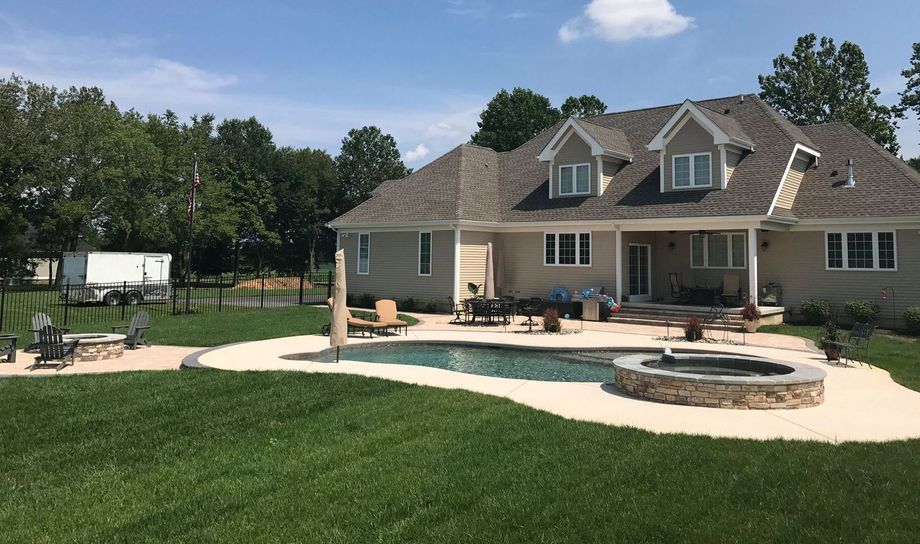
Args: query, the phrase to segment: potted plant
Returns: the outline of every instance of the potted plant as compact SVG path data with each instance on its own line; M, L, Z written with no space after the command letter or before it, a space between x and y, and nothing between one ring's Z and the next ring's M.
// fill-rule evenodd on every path
M752 333L756 332L760 324L761 313L757 305L750 301L747 301L742 308L741 315L744 321L744 326L747 333Z
M822 328L818 341L818 347L823 350L828 361L839 361L840 351L840 346L834 343L840 340L839 328L834 320L829 318Z
M478 298L478 291L479 293L480 286L475 283L471 282L469 282L467 287L472 296L473 299Z
M693 342L703 339L703 329L702 322L698 316L691 315L688 319L684 329L686 341Z

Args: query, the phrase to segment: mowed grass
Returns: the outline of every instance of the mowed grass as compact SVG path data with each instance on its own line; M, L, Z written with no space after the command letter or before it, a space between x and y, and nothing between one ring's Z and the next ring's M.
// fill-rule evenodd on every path
M920 339L914 337L896 336L878 332L870 339L869 362L872 366L882 367L889 372L893 380L909 388L920 391ZM820 326L782 324L784 325L762 326L758 330L764 332L792 335L811 339L817 342L821 330Z
M345 375L184 371L0 380L0 497L0 542L306 542L341 543L382 542L916 542L920 527L916 504L920 503L920 441L835 445L779 441L763 442L666 435L567 420L498 398Z
M220 312L185 315L152 315L148 338L153 344L209 347L228 343L268 339L288 336L320 333L323 326L329 322L330 313L327 308L314 306L292 306L272 309L230 309ZM88 323L70 326L72 333L110 332L112 325L129 323L133 311L129 308L127 321L114 320L110 323ZM18 331L23 346L31 340L32 334L26 331ZM409 316L402 316L411 326L418 321Z

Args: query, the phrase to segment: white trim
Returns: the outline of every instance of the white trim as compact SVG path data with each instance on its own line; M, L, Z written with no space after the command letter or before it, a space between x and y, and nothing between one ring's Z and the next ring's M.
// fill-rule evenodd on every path
M454 281L453 296L455 304L459 302L460 296L460 264L461 242L461 231L459 225L454 226L454 275L453 273ZM450 311L454 311L453 307Z
M664 146L660 152L660 193L665 193L665 158L666 152Z
M634 243L628 243L628 247L636 246L637 247L643 247L647 248L648 254L647 253L648 262L646 272L648 276L648 293L646 294L633 295L632 293L629 294L630 302L640 302L647 301L652 299L652 269L651 271L652 263L652 245L647 243ZM627 270L629 270L630 263L627 261ZM626 255L630 255L628 251ZM641 297L639 298L633 298L635 297Z
M418 241L417 264L416 268L418 276L423 277L429 277L432 275L433 265L433 255L434 243L432 230L420 230L418 233ZM429 236L429 259L428 266L429 272L426 274L421 273L421 249L422 235L427 233Z
M748 259L745 255L745 263L741 266L733 266L733 253L732 236L742 236L745 244L748 244L747 235L743 232L722 232L718 233L712 233L702 237L703 243L703 266L694 265L693 258L693 238L701 236L697 233L691 233L690 238L690 269L696 269L731 270L743 270L748 268ZM709 261L709 241L712 235L719 235L726 236L727 240L727 250L726 257L728 266L710 266ZM747 227L749 232L757 227Z
M824 266L826 271L835 272L843 271L858 272L898 272L897 230L828 230L824 231ZM864 234L866 233L871 234L873 267L871 268L850 268L848 260L848 244L847 235L852 234ZM879 253L878 233L891 233L893 238L894 262L894 268L880 268L879 263L880 251ZM841 234L841 249L842 267L838 268L830 268L828 261L828 252L829 248L828 239L829 234Z
M731 137L720 128L688 98L669 119L667 123L658 131L646 147L652 151L660 151L664 149L666 136L679 123L687 123L683 117L687 113L708 132L713 136L714 145L730 143L753 151L754 147L753 143L740 139ZM683 124L677 129L682 128Z
M720 154L720 161L721 165L720 172L720 188L724 190L727 186L728 179L727 172L727 156L726 149L724 144L719 144L718 147Z
M749 283L748 290L748 301L757 306L759 297L758 284L758 275L759 269L758 256L757 229L753 227L749 227L747 234L747 238L745 242L747 245L747 249L748 279ZM731 242L729 242L729 249L731 246Z
M606 149L590 135L584 127L573 117L569 117L561 127L557 131L553 137L541 151L537 157L538 161L545 162L552 161L558 151L565 143L570 136L569 129L578 135L591 149L592 156L603 155L608 155L612 157L619 158L631 162L634 156L628 154Z
M551 199L553 198L553 174L555 166L555 161L551 159L550 163L549 182L549 193L548 198Z
M672 173L671 186L672 190L684 190L704 188L710 188L713 186L712 171L712 152L697 153L677 154L672 155L672 164L671 175ZM677 158L684 158L689 157L690 185L686 186L677 186L675 181L676 179L676 171L675 164ZM696 157L707 156L709 160L709 181L707 185L696 184L695 179L695 167Z
M356 271L358 275L369 275L371 247L371 232L358 232L357 249L357 262ZM366 257L367 269L363 272L361 272L360 263L361 265L361 236L365 235L367 236L367 259Z
M815 157L816 159L820 157L820 153L813 149L798 143L797 142L794 146L790 157L785 168L779 184L768 211L768 215L772 215L776 206L779 197L785 185L787 176L796 157L799 151L802 151Z
M551 267L572 267L589 268L593 266L593 251L594 247L593 240L593 233L590 231L571 231L561 230L559 231L547 231L543 232L543 250L541 256L541 260L544 266ZM559 253L560 249L559 234L571 234L575 235L575 254L576 264L559 264ZM589 243L589 260L588 264L581 264L580 249L580 240L582 234L587 234ZM554 235L554 263L546 263L546 245L547 235Z
M599 196L603 194L605 188L603 186L603 161L602 157L597 157L597 195Z
M575 164L567 164L558 166L558 190L559 196L578 196L591 194L591 189L590 185L591 181L591 167L590 163L579 163ZM587 191L577 191L577 168L584 166L588 168L588 187ZM562 191L562 170L566 168L572 168L572 187L573 191L564 193Z
M615 266L616 268L615 283L616 302L622 303L623 283L622 279L623 275L622 256L622 230L618 229L615 232Z

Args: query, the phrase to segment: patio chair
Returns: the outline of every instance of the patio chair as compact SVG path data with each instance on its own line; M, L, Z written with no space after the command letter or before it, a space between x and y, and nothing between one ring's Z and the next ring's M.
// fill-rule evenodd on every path
M124 343L129 349L135 350L139 344L149 347L149 343L145 337L147 331L151 328L149 324L149 315L144 311L139 311L133 317L129 325L112 326L113 335L122 329L127 329L125 334L126 336Z
M536 297L531 297L530 299L518 301L518 309L521 315L527 318L519 324L523 325L527 325L531 327L538 324L533 318L535 316L541 314L543 307L543 299Z
M376 318L376 322L384 325L384 330L393 327L397 333L402 328L407 335L408 329L408 324L405 320L398 319L397 307L394 300L386 299L382 299L375 302Z
M448 323L453 324L465 324L468 319L468 317L465 304L460 303L458 305L452 296L447 296L448 302L451 312L455 314L455 318Z
M350 311L346 307L347 321L347 332L350 334L355 331L360 331L362 336L363 336L365 332L369 332L372 339L374 331L381 328L381 324L373 321L353 317ZM331 313L333 308L334 297L329 297L326 302Z
M64 341L62 330L51 326L47 326L39 331L39 341L38 346L39 354L33 363L29 368L31 370L41 367L48 366L55 366L56 370L60 370L69 363L73 365L75 361L75 353L79 340Z
M17 344L18 336L14 335L0 335L0 359L5 358L7 363L16 363Z
M855 361L861 364L865 363L868 367L872 368L869 362L869 347L871 339L876 327L868 323L855 323L852 329L849 333L842 336L840 340L829 343L836 346L840 349L840 359L847 361Z
M32 352L36 351L40 342L39 333L44 327L53 326L51 319L47 314L41 313L37 313L33 315L32 322L32 327L28 331L33 333L33 342L26 347L25 352ZM58 328L65 334L69 333L69 328Z
M681 303L685 303L689 302L690 290L683 286L679 273L673 272L669 272L669 279L671 287L671 297Z
M723 277L723 286L721 298L723 304L729 306L736 306L740 305L741 298L740 277L738 273L725 273Z

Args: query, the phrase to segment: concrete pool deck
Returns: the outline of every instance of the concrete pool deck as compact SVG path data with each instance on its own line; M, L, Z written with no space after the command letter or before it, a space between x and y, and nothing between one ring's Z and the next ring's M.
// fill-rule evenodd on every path
M735 410L663 404L630 397L615 388L611 369L610 384L550 382L480 376L427 367L347 361L347 350L343 350L341 363L324 363L281 359L282 355L317 352L328 348L328 338L321 336L300 336L244 343L216 348L190 356L187 360L209 368L231 371L291 371L353 374L441 388L460 389L503 397L524 405L576 420L635 427L658 433L682 433L734 438L811 440L831 442L856 441L883 441L920 438L920 393L896 384L883 369L853 366L845 367L825 364L823 355L810 350L782 349L751 345L739 346L661 341L644 334L620 334L590 330L570 335L537 335L501 333L501 328L474 330L425 330L412 327L407 335L378 338L350 338L349 343L417 341L482 344L571 350L604 348L660 351L665 348L758 356L815 366L825 371L826 400L822 405L802 410Z

